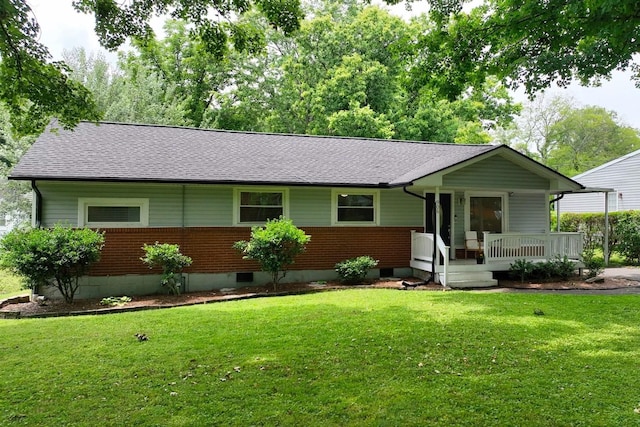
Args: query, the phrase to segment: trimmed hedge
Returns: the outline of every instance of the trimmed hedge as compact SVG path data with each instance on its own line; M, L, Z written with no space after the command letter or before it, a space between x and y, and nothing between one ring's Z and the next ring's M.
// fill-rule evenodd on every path
M627 211L609 212L609 252L616 251L631 261L637 260L639 253L633 247L629 248L629 242L637 241L637 231L640 230L640 211L636 210L631 210ZM604 213L567 213L560 214L560 231L565 232L580 232L584 233L584 250L592 250L604 247ZM556 231L556 216L552 214L551 229Z

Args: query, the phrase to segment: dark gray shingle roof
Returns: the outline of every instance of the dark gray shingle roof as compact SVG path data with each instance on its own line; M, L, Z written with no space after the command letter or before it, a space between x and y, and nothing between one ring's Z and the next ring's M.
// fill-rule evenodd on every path
M56 134L46 130L11 172L11 179L41 179L64 180L235 183L340 186L399 186L499 148L500 146L424 143L352 138L250 133L148 125L81 122L73 131L59 130Z

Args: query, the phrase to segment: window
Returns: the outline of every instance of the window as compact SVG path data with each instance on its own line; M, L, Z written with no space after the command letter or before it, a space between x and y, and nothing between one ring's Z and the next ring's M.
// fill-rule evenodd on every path
M343 190L333 190L333 224L378 224L378 191L372 191L344 192Z
M131 199L125 198L121 199L111 198L79 198L78 223L79 226L99 227L123 227L148 226L148 199Z
M259 191L252 190L236 189L235 196L236 205L235 214L235 224L258 223L262 224L271 219L276 219L282 216L287 216L286 208L287 190L273 190L271 189Z
M485 196L471 196L469 199L469 220L470 230L477 231L481 237L483 232L499 233L503 232L503 196L498 196L489 195Z

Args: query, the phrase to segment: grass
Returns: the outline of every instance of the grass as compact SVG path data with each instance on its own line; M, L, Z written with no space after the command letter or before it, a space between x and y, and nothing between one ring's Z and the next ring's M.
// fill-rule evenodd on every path
M178 426L207 425L444 425L499 425L558 426L639 425L640 377L637 371L640 358L639 295L609 296L451 292L402 292L395 290L352 290L308 295L260 299L113 315L0 321L0 425L76 426L105 425ZM138 342L134 333L147 333L149 341ZM533 315L537 308L545 315Z
M10 273L5 270L0 269L0 300L5 298L27 293L30 292L22 288L22 282L20 278Z

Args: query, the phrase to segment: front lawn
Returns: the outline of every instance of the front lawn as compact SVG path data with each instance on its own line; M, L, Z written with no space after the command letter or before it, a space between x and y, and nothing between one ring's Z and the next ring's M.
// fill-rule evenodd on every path
M640 295L614 296L355 290L263 299L112 315L0 321L0 425L155 425L178 426L211 425L530 425L638 425L640 421L640 345ZM145 333L150 340L139 342L134 333Z
M22 281L20 277L14 275L6 270L0 269L0 300L4 298L13 296L21 294L27 294L31 291L25 290L22 286Z

